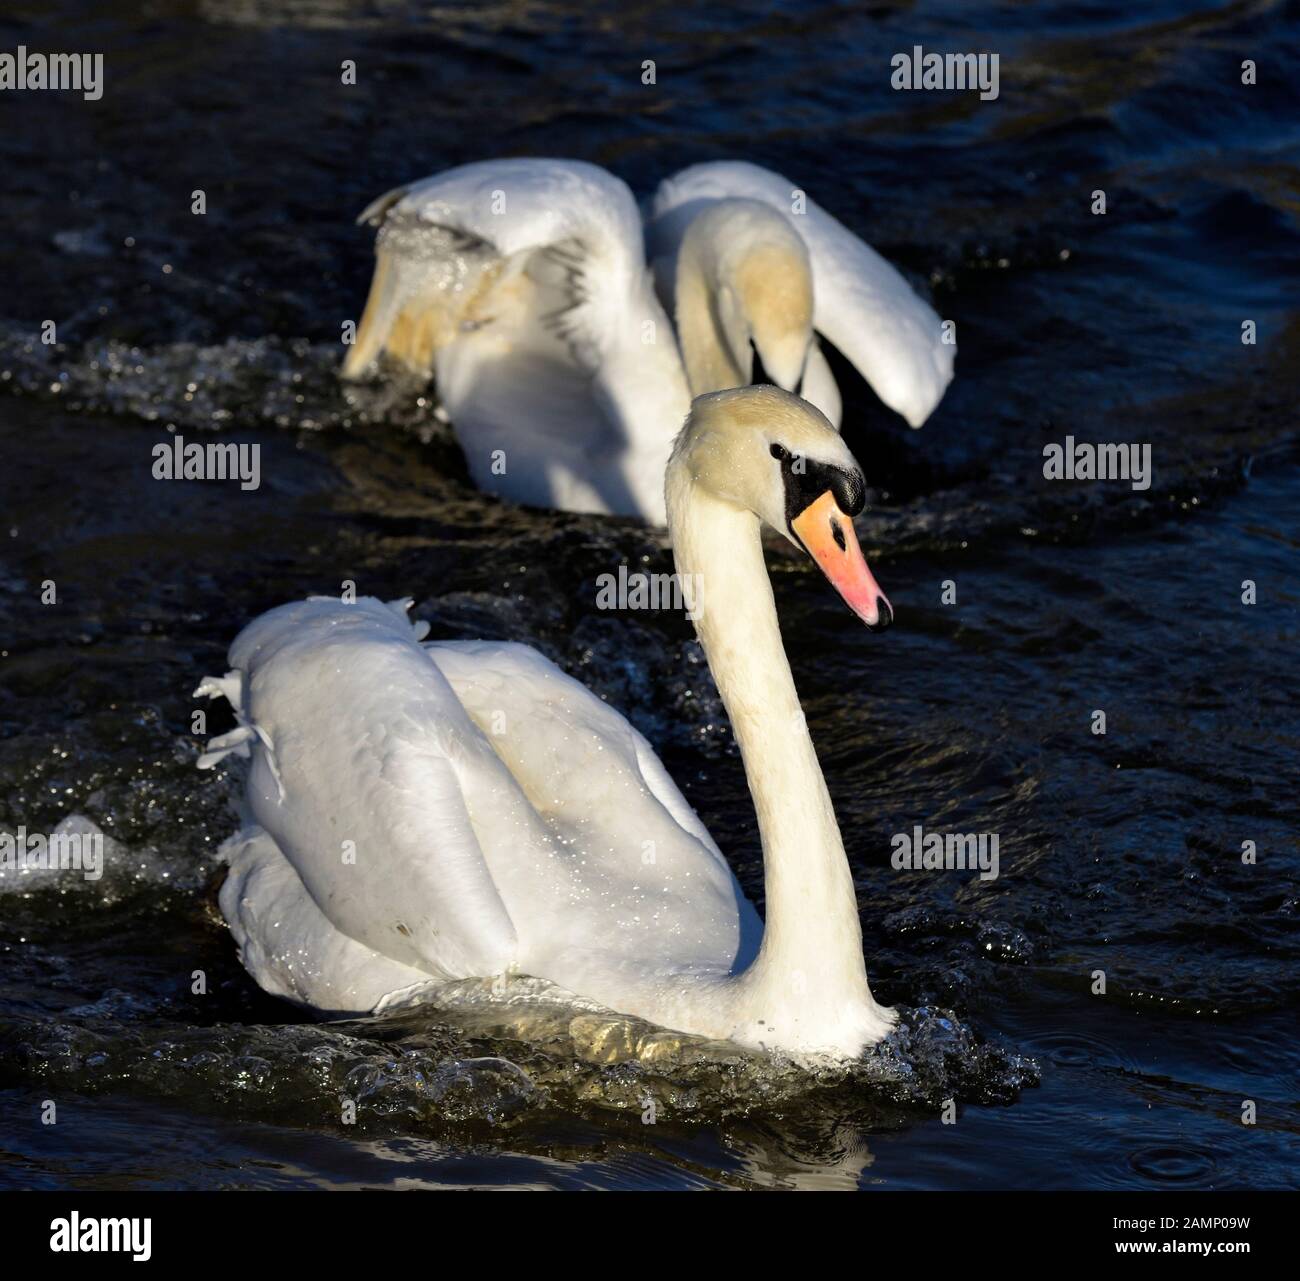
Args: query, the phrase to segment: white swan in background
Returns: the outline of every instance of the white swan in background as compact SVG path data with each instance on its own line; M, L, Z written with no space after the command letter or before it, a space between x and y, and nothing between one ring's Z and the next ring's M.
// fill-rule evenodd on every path
M462 445L472 478L480 488L526 504L577 511L639 515L663 525L663 475L675 427L686 417L690 399L674 338L647 271L639 212L628 186L596 165L561 160L507 159L464 165L379 197L359 217L377 226L375 275L355 341L344 362L344 377L358 377L383 349L417 373L434 375L440 400Z
M421 643L401 604L315 598L274 609L243 629L230 650L231 673L203 683L197 692L230 697L240 725L208 746L201 768L233 751L250 755L246 828L222 850L231 868L219 898L246 967L265 990L330 1013L374 1011L432 982L513 973L533 975L614 1010L676 1030L796 1054L855 1055L887 1032L894 1018L869 991L854 886L830 801L784 652L759 532L765 522L811 554L852 609L873 629L893 619L857 544L851 519L864 503L865 480L842 440L817 410L775 387L751 387L700 397L673 449L665 486L676 568L702 591L696 628L734 728L757 813L764 857L767 926L763 927L716 846L645 740L623 717L528 646L487 642Z
M467 165L381 196L360 217L377 226L375 276L354 344L344 362L344 377L359 377L383 350L417 373L432 374L477 486L516 501L570 510L635 515L664 524L662 476L674 432L694 395L751 383L755 350L769 378L817 403L838 426L840 393L814 337L814 326L840 347L891 405L918 426L938 402L951 375L953 348L940 343L940 320L892 267L814 204L801 219L785 216L791 185L777 174L741 164L695 166L662 184L652 204L654 254L660 289L677 321L677 340L654 291L635 201L624 183L594 165L562 160L508 159Z
M728 331L735 298L770 293L776 310L789 310L796 323L787 327L822 334L856 367L883 402L919 428L938 405L953 375L955 344L944 343L940 318L893 266L780 174L746 162L726 161L694 165L663 181L644 211L648 249L660 292L670 310L675 306L689 371L690 345L681 331L703 304L697 297L682 298L684 259L689 276L701 274L693 259L702 261L722 331ZM832 372L815 341L810 344L800 384L793 355L770 364L755 327L751 334L768 374L787 390L797 390L838 426L841 400ZM737 258L736 245L774 245L759 269ZM731 346L740 372L749 372L748 346L743 325ZM711 219L709 241L718 248L711 251L700 243L699 231ZM805 289L811 294L811 326L804 325ZM758 316L762 309L751 302L748 311Z

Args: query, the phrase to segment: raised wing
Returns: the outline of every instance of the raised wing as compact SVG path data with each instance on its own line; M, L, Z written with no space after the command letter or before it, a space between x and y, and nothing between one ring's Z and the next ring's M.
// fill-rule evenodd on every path
M434 353L464 329L490 323L498 306L508 306L510 291L536 290L538 315L569 347L573 360L591 373L597 369L611 326L621 318L643 272L642 234L635 202L625 184L600 168L579 162L533 159L506 159L463 166L385 194L372 203L358 219L376 226L376 273L357 337L344 365L345 376L357 376L385 348L417 371L429 372Z
M375 278L356 341L345 362L344 374L356 377L385 349L418 373L435 372L439 395L457 433L477 485L517 501L567 509L640 515L664 523L663 475L672 438L679 429L690 399L670 323L656 300L645 264L640 215L626 184L596 166L568 160L512 159L467 165L381 197L362 216L378 225Z

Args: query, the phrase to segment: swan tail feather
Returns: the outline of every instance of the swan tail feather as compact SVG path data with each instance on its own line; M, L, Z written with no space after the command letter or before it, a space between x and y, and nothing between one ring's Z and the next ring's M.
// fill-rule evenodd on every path
M205 677L193 692L193 697L226 698L239 724L236 729L208 740L207 748L198 758L197 767L204 770L211 769L231 754L246 758L250 755L249 741L255 737L255 732L244 718L242 673L233 669L223 677Z
M192 697L225 697L231 706L238 712L242 710L243 698L243 680L242 673L233 669L223 677L206 677L193 692Z
M245 757L249 755L248 739L252 736L252 731L241 722L236 730L209 740L206 751L198 757L197 768L205 770L212 768L232 753ZM230 671L223 677L205 677L193 691L192 697L226 698L238 720L242 714L243 686L242 675L239 671Z
M209 740L208 749L198 758L197 767L204 770L213 768L231 754L246 758L250 755L249 742L257 736L251 727L241 725L234 730Z
M260 742L265 750L266 761L281 796L284 791L272 741L266 731L252 722L245 707L243 672L232 670L223 677L205 677L194 690L193 697L225 697L231 708L237 721L236 729L209 739L206 749L199 757L195 765L202 770L212 769L231 755L248 759L254 742Z

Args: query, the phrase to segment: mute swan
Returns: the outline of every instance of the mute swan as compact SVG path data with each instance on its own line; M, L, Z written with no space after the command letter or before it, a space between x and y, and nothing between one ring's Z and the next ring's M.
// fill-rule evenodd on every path
M640 217L626 184L597 167L572 160L508 159L467 165L388 193L372 203L358 220L376 224L376 268L362 321L343 367L344 377L358 378L384 349L417 374L431 373L478 487L530 505L630 515L665 524L662 478L674 431L694 395L750 383L753 344L769 377L817 403L838 425L840 402L833 376L813 337L814 321L916 426L931 411L951 375L952 349L939 343L939 320L887 263L814 205L799 232L773 193L790 191L785 179L752 166L698 166L661 185L654 204L658 286L675 314L685 365L647 269ZM744 199L714 199L728 183L744 190ZM836 272L861 277L837 282Z
M523 158L468 164L390 192L373 201L357 221L376 224L376 269L363 316L342 372L355 379L383 349L418 374L433 373L441 402L459 438L477 487L526 504L577 511L639 515L663 525L663 476L675 428L685 417L691 402L672 329L656 298L646 264L639 212L626 184L596 166L579 162Z
M894 1017L869 991L854 886L830 801L784 652L759 535L764 522L810 553L854 612L875 630L893 619L856 542L852 520L864 501L864 477L837 433L816 409L773 387L751 387L699 397L673 449L665 482L676 568L703 589L696 627L739 744L762 838L766 897L765 929L711 838L644 739L624 718L528 646L482 642L420 643L402 604L315 598L274 609L243 629L230 650L231 673L195 691L231 699L240 728L211 742L199 765L208 768L232 750L250 756L246 829L222 848L230 870L219 899L247 968L266 991L330 1012L369 1012L435 981L518 973L548 980L576 995L675 1030L801 1055L853 1056L888 1032Z
M812 299L811 328L837 346L887 405L919 428L939 403L952 377L956 345L944 342L940 319L888 262L781 175L747 162L726 161L693 165L661 183L645 211L648 249L661 297L676 295L679 335L684 325L681 292L683 256L703 256L696 241L704 216L715 220L711 242L721 248L723 271L711 273L723 329L727 328L728 295L747 287L726 271L726 255L735 256L734 243L748 239L788 245L790 237L804 246L806 268L789 248L770 255L762 286L782 305L801 313L805 305L798 275L806 269ZM774 368L757 342L768 375L821 408L834 425L839 426L840 395L828 363L813 341L800 385L788 360ZM768 225L761 231L753 226L757 208L768 211ZM734 344L742 369L747 369L748 345ZM690 370L689 345L682 335Z

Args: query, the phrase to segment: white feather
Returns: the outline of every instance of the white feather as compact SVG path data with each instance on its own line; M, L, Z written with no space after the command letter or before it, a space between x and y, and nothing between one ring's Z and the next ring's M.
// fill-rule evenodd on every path
M380 601L318 598L274 609L246 628L231 647L231 663L245 677L249 715L265 735L250 739L253 758L248 787L250 830L226 852L237 879L222 900L249 970L269 990L329 1011L373 1009L386 995L417 980L454 979L520 970L599 1000L627 995L616 974L631 966L661 977L700 967L724 973L753 953L761 927L721 854L646 742L619 714L526 646L482 642L419 644L411 624ZM269 782L267 741L273 741L284 794Z
M688 410L689 397L671 326L658 303L645 264L640 215L626 184L594 165L560 160L510 159L465 165L380 198L362 216L380 222L381 260L351 370L370 361L407 307L431 319L438 331L431 347L439 395L464 449L471 473L480 487L520 502L594 512L637 515L663 524L662 478L672 438Z
M768 918L766 933L721 854L644 739L624 718L533 650L512 643L421 643L402 602L315 598L277 608L243 629L228 655L241 694L239 746L250 751L245 838L230 846L231 878L221 900L250 972L270 990L329 1011L384 1009L435 982L523 974L671 1029L798 1053L854 1054L887 1032L893 1019L871 996L862 954L857 902L843 843L781 642L758 522L784 527L786 491L769 444L848 470L857 467L840 437L802 399L766 386L700 396L674 448L665 483L678 573L708 589L696 626L739 744L762 838ZM876 598L857 609L866 622L879 621L882 599L855 541L841 538L843 580Z
M938 405L952 377L956 346L944 343L940 318L912 289L894 267L805 194L802 214L794 214L797 186L780 175L747 162L727 161L691 166L661 183L647 209L647 232L651 257L661 278L675 259L676 248L692 218L714 201L738 197L759 200L787 215L809 249L814 281L814 326L853 363L884 403L898 412L914 427L919 427ZM817 371L819 394L825 400L829 367Z

